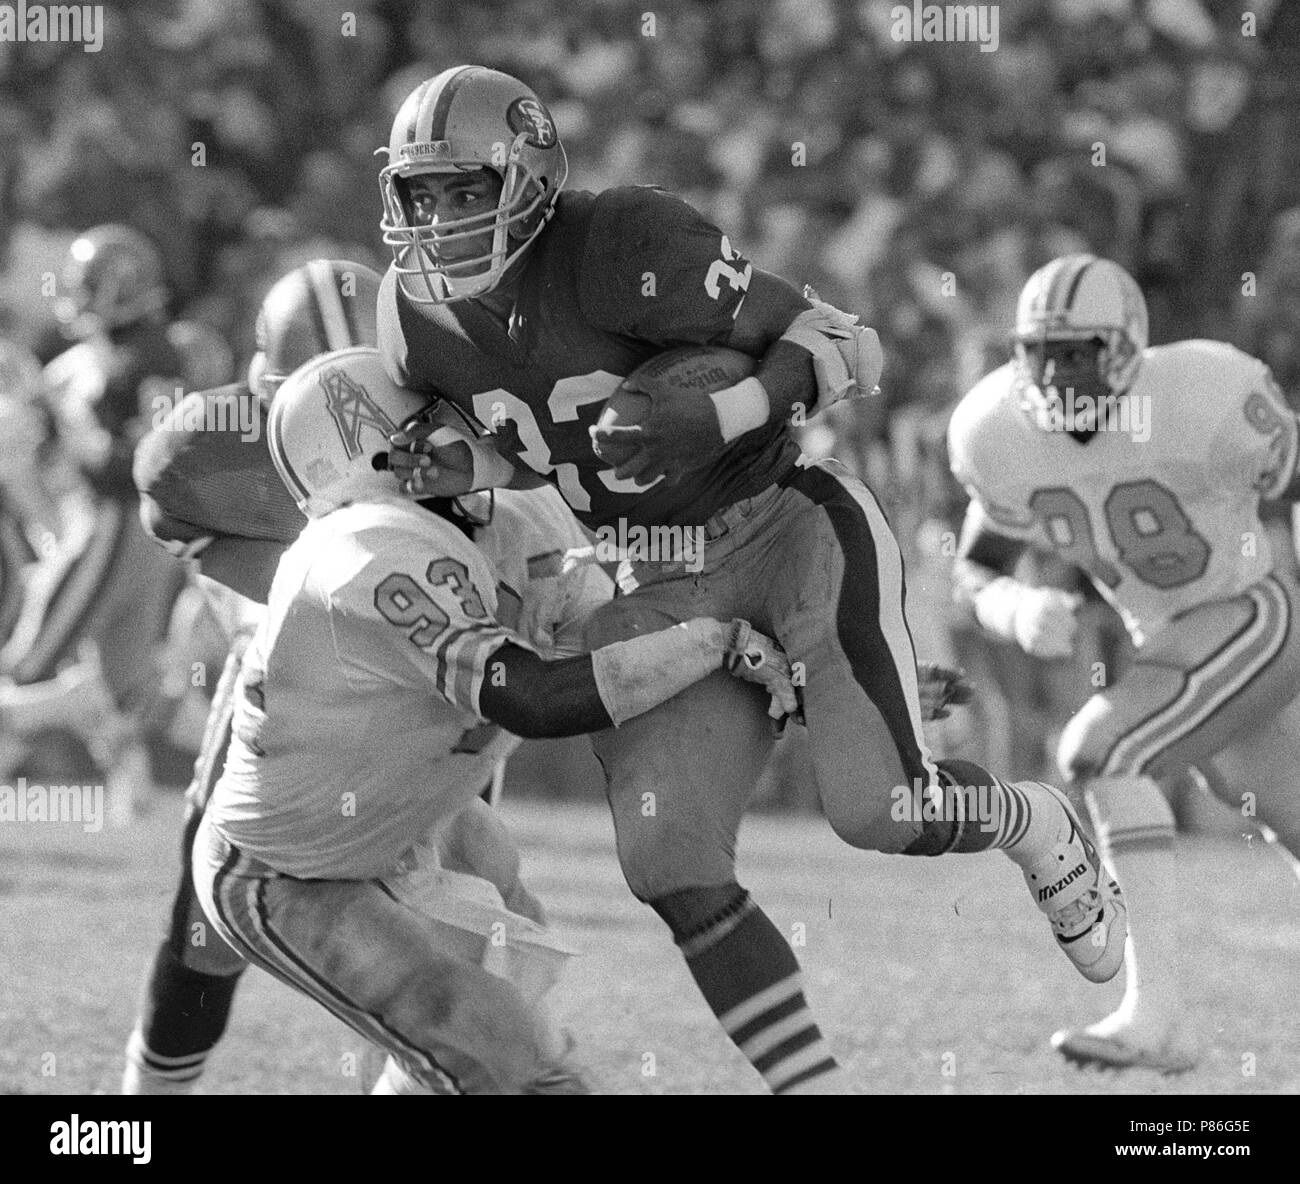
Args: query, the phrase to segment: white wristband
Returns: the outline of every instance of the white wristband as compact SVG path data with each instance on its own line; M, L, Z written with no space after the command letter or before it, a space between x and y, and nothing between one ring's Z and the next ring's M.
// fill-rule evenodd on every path
M734 385L708 395L715 404L723 441L729 443L746 433L763 426L767 423L771 413L770 403L765 389L757 378L751 376Z

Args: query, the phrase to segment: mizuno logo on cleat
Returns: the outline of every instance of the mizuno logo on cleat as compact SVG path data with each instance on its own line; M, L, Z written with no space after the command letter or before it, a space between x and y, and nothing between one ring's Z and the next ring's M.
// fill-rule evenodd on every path
M1086 864L1081 863L1069 872L1066 876L1039 890L1038 897L1039 901L1047 900L1054 896L1080 876L1086 872L1087 868Z

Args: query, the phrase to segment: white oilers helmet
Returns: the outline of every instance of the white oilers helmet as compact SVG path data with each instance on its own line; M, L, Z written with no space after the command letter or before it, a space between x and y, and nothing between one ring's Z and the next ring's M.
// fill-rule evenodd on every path
M1033 397L1059 402L1067 388L1075 388L1080 393L1105 399L1121 396L1132 386L1148 343L1148 313L1142 293L1134 279L1118 263L1087 254L1060 256L1031 275L1018 300L1014 339L1014 360L1018 378Z
M384 209L381 227L385 243L393 250L395 272L404 294L415 303L438 304L485 295L495 288L510 265L522 255L548 221L567 176L567 158L548 110L530 88L510 75L477 65L453 67L422 83L406 99L393 122L386 163L379 176ZM458 219L441 220L438 227L415 225L407 185L410 178L426 174L451 174L491 168L503 183L496 210ZM492 231L491 252L453 261L440 258L438 246Z
M382 501L405 497L395 476L386 469L390 435L411 419L431 410L440 400L399 387L387 376L377 348L352 347L317 356L297 369L280 385L270 409L267 433L269 449L277 471L307 518L317 518L353 501Z
M432 424L435 429L428 437L436 467L464 474L475 470L471 445L477 434L467 418L445 399L404 389L389 378L376 348L359 345L316 356L289 375L277 390L268 415L267 444L280 477L307 518L318 518L350 503L401 500L419 501L440 514L454 506L470 525L485 525L491 518L494 493L435 497L406 494L388 467L391 434L419 424ZM508 463L493 480L471 485L480 490L507 483L512 470Z

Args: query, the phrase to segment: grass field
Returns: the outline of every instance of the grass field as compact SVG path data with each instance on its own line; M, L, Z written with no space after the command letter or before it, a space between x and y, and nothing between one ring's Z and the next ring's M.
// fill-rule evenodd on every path
M785 933L799 937L813 1005L858 1091L871 1093L1300 1093L1300 886L1280 858L1259 843L1191 840L1181 847L1189 892L1181 932L1197 959L1186 1006L1207 1047L1201 1068L1183 1077L1082 1072L1059 1062L1046 1039L1060 1025L1099 1018L1118 999L1119 985L1088 986L1054 947L1013 866L999 856L912 860L860 854L839 843L818 819L754 817L742 832L742 879ZM130 830L85 834L77 824L0 823L0 1093L115 1093L143 966L156 941L176 878L180 795L162 800ZM553 997L600 1089L617 1093L761 1093L757 1077L718 1032L661 923L628 895L618 872L608 817L598 806L507 802L504 807L524 846L527 876L564 934L584 950ZM214 1093L357 1093L357 1038L315 1005L255 970L245 978L228 1036L213 1058L201 1090Z

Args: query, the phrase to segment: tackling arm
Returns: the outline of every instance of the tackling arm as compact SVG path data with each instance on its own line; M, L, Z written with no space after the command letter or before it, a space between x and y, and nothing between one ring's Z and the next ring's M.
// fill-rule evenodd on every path
M551 662L524 648L507 642L497 650L492 660L501 664L500 676L485 680L478 700L482 716L523 738L549 738L582 734L614 727L660 704L717 669L727 669L740 678L762 685L773 694L773 717L796 713L797 703L784 654L771 641L740 620L727 624L707 618L696 618L671 628L602 647L592 653Z

